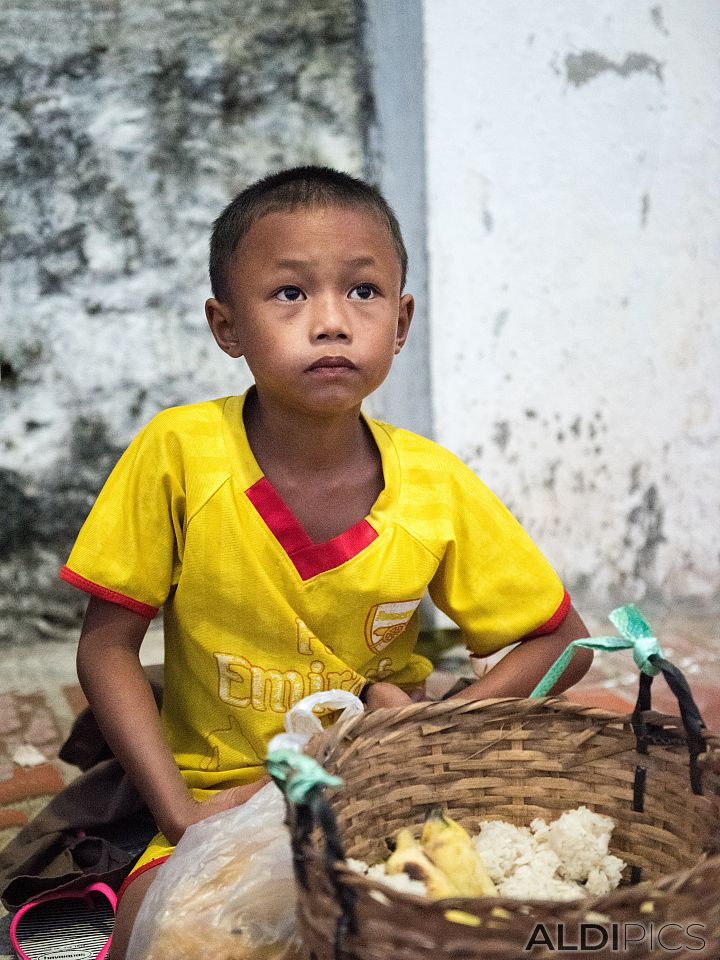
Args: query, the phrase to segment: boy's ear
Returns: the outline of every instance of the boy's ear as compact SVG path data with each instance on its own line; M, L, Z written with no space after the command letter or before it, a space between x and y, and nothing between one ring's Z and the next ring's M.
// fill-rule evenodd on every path
M243 352L240 342L232 310L228 305L214 298L209 298L205 304L205 312L208 323L218 346L231 357L238 358L242 356Z
M414 311L414 297L410 294L404 294L400 299L397 330L396 336L394 353L397 355L405 344L408 334Z

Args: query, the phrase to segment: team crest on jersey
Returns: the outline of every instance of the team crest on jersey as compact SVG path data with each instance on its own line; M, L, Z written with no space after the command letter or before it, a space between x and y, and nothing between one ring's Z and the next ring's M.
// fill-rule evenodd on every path
M420 603L420 598L407 600L382 603L371 608L366 621L365 631L366 641L369 648L376 653L382 651L399 636L403 633L407 625Z

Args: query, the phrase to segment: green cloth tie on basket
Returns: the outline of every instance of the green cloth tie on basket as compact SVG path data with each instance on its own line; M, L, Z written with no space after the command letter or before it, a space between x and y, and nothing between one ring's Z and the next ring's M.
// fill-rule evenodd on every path
M597 650L609 650L632 649L633 658L640 671L650 676L655 676L661 672L660 667L651 662L650 657L654 655L663 656L659 644L644 616L636 606L630 604L615 609L609 615L609 619L618 630L621 636L578 639L569 644L530 694L530 698L546 696L561 676L579 647Z
M309 756L290 749L277 749L268 753L265 762L266 769L291 802L298 804L303 803L312 789L318 786L339 787L344 782L339 778L327 773L319 763Z

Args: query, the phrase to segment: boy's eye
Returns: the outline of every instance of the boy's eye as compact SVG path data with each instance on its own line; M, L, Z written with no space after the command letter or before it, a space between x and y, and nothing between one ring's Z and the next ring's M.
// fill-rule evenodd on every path
M349 294L349 298L353 299L368 300L373 298L376 294L376 290L371 284L359 284L352 289Z
M300 288L293 286L287 286L279 289L274 295L277 299L283 302L296 302L304 298L304 294Z

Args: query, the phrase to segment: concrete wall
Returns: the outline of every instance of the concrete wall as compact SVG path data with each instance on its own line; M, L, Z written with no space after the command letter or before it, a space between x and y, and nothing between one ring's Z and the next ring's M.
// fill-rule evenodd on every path
M310 162L328 163L358 174L366 173L372 106L361 39L362 7L353 0L155 0L88 0L80 5L57 0L28 0L0 8L0 413L0 637L17 640L75 630L85 600L57 579L57 571L99 487L128 440L159 408L243 390L248 376L217 349L204 321L203 302L208 293L206 260L209 226L231 196L253 179L279 167Z
M687 597L717 604L720 564L718 521L720 502L720 316L719 226L720 12L715 0L673 0L629 4L623 0L502 0L424 0L426 131L432 377L435 436L469 462L524 520L579 598L599 603L658 600L670 604Z
M395 359L391 375L366 404L367 409L374 415L426 436L432 435L432 388L430 376L428 269L426 242L427 201L425 191L425 130L423 24L422 0L401 0L391 3L386 0L365 0L366 19L364 37L375 109L370 132L370 155L376 174L376 179L400 221L409 261L406 289L415 296L415 307L410 336L400 355Z

